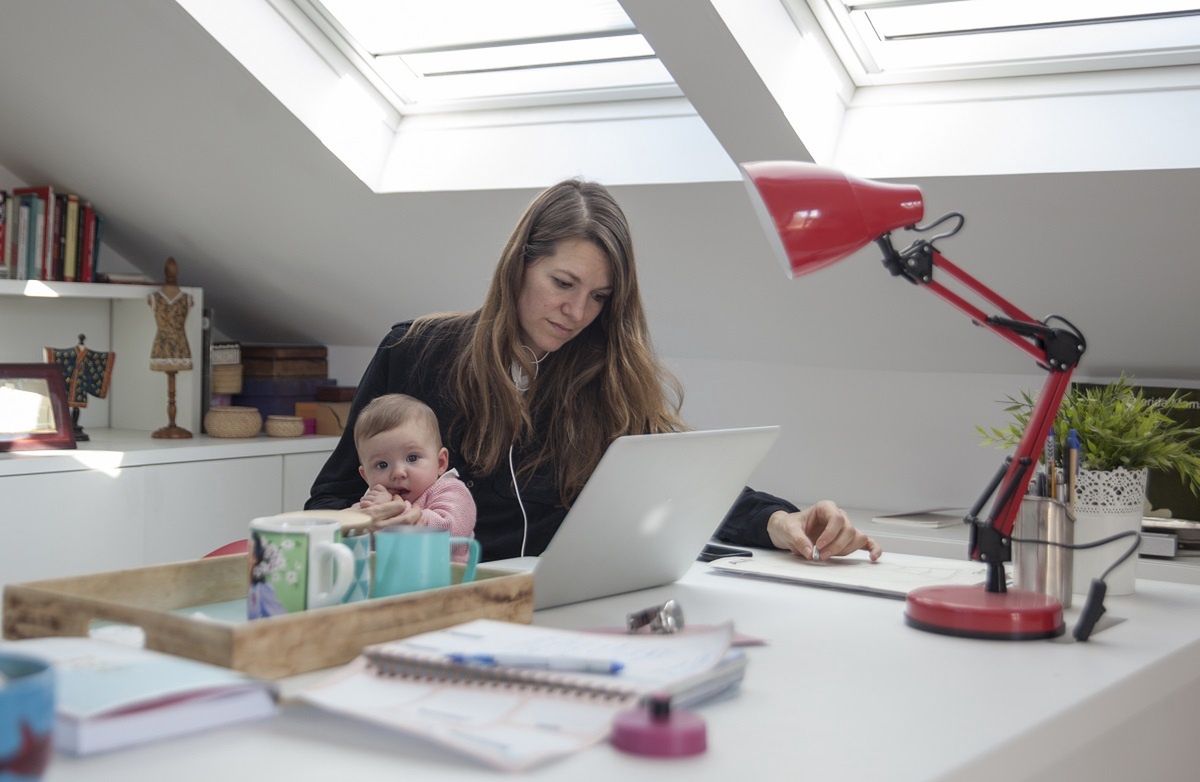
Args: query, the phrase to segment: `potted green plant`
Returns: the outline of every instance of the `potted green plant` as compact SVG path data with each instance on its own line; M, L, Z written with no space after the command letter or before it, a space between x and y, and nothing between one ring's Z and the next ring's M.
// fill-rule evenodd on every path
M1194 494L1200 495L1200 429L1190 428L1168 415L1166 411L1186 403L1184 392L1178 391L1163 399L1147 399L1141 391L1133 389L1126 376L1105 386L1091 387L1072 386L1064 398L1053 427L1059 467L1063 467L1061 455L1067 453L1069 429L1075 429L1082 442L1080 468L1093 471L1111 471L1123 468L1130 472L1150 469L1176 472ZM1003 428L977 427L985 445L995 445L1010 449L1015 449L1036 401L1029 392L1024 391L1017 397L1006 397L1004 404L1013 421Z
M1200 428L1191 427L1169 415L1170 410L1188 403L1188 392L1176 391L1164 398L1148 398L1124 376L1108 385L1073 386L1066 392L1050 433L1055 445L1044 454L1054 456L1054 467L1066 473L1070 431L1079 434L1079 472L1073 481L1074 495L1069 498L1074 514L1074 542L1079 543L1098 541L1128 530L1140 530L1145 505L1148 470L1165 470L1178 475L1193 494L1200 494ZM985 444L1015 449L1036 402L1030 392L1022 391L1018 397L1004 398L1004 408L1013 420L1003 427L977 427ZM1094 578L1103 577L1127 549L1123 542L1114 545L1075 550L1073 557L1073 591L1082 594ZM1130 558L1111 572L1108 581L1109 594L1126 595L1133 593L1136 558Z
M1075 542L1090 542L1126 529L1140 529L1149 470L1161 470L1177 473L1192 493L1200 495L1200 428L1190 427L1168 414L1171 409L1187 404L1187 392L1177 391L1164 398L1149 399L1123 375L1119 380L1100 386L1072 386L1065 396L1052 428L1056 468L1065 468L1069 431L1074 430L1080 439L1079 472L1074 487ZM1007 397L1003 403L1012 420L1004 427L976 427L986 444L1015 449L1036 401L1028 391L1016 397ZM1110 548L1075 552L1076 592L1094 576L1116 558ZM1133 562L1110 578L1109 591L1115 595L1133 592Z

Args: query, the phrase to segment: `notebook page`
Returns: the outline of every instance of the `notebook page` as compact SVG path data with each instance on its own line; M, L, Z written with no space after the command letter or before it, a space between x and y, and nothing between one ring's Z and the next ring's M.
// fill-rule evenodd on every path
M576 672L572 673L533 671L527 669L495 668L496 678L510 678L620 690L631 693L642 693L664 688L710 670L724 658L732 639L732 625L721 625L709 632L680 635L628 635L588 633L481 619L441 630L369 647L364 652L368 658L438 664L451 654L527 655L541 657L575 657L608 659L622 663L623 669L616 675Z
M502 770L517 771L583 749L602 741L608 734L613 717L628 702L603 698L579 699L527 689L413 679L378 675L367 668L365 659L361 657L336 676L298 694L301 700L329 711L346 715L438 743Z
M702 634L627 636L568 631L485 620L476 621L367 648L373 657L397 660L397 675L383 675L365 654L334 676L298 693L299 699L321 708L425 738L504 770L521 770L596 744L608 735L615 712L630 705L637 694L705 679L704 673L733 669L737 676L714 676L715 684L740 680L741 667L725 660L733 630L727 625ZM494 653L601 657L621 661L626 667L614 675L490 669L502 677L477 678L444 660L447 654ZM613 695L616 683L621 682L620 693ZM511 682L524 674L525 681Z
M803 560L787 552L759 551L752 558L728 557L712 562L711 567L714 573L747 576L794 582L804 585L837 589L902 599L912 590L920 587L951 584L966 585L980 584L986 579L987 565L979 562L892 553L887 553L878 561L870 562L866 552L855 552L849 556L818 562Z

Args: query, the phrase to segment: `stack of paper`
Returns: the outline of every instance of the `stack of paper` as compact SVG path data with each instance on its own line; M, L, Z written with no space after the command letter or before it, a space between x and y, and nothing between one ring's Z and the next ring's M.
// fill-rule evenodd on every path
M872 521L880 524L921 528L937 528L961 525L967 512L967 508L933 508L929 509L889 514L881 514L873 517Z
M275 714L276 706L269 685L230 670L165 654L89 638L54 637L5 642L2 647L49 661L55 669L57 688L57 718L54 739L55 748L70 754L84 755Z
M758 551L753 558L729 557L715 561L710 565L715 573L754 577L902 599L912 590L929 586L983 584L987 575L987 564L964 559L960 560L901 554L888 552L879 561L871 562L866 552L859 551L847 556L813 563L783 551Z

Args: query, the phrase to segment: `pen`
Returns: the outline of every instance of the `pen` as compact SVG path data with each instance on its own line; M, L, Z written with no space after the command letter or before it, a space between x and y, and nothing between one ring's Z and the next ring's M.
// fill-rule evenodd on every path
M510 667L562 671L611 674L619 673L624 667L623 663L611 660L591 658L508 654L449 654L447 659L457 664L485 667Z

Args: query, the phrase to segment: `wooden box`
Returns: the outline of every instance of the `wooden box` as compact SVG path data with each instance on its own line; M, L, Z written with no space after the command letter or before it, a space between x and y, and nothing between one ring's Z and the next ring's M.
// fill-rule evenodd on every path
M326 378L328 373L327 348L322 345L242 345L241 353L245 376L252 378Z
M285 359L308 358L327 359L327 349L325 345L277 344L242 344L241 349L241 356L243 360L247 358L262 359Z
M357 390L357 386L321 386L316 389L316 400L320 402L352 402L355 396Z
M328 365L326 359L307 358L287 359L268 359L246 358L243 362L244 373L246 377L255 378L326 378L328 374Z
M5 639L50 636L86 636L93 619L137 626L144 631L146 648L212 663L264 678L277 678L345 663L356 657L364 646L482 618L525 623L532 622L532 574L478 568L475 581L446 587L234 624L194 617L171 610L222 603L246 597L248 566L247 555L230 555L156 566L10 585L4 588L3 629ZM454 565L456 582L463 566Z
M351 402L295 402L294 407L294 414L302 418L310 418L315 420L315 433L319 435L341 435L348 419Z

